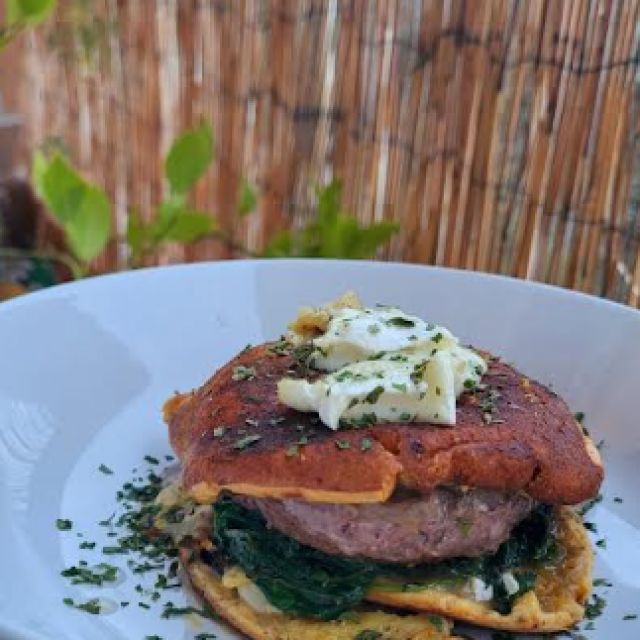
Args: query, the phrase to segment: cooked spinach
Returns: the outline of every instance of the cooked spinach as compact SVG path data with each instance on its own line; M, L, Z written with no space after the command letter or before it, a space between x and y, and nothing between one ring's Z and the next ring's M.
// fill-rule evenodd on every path
M288 537L268 527L260 514L229 500L222 500L214 506L214 541L218 550L227 560L239 565L264 593L269 602L283 611L294 615L330 620L351 609L361 601L380 569L374 564L328 555L311 547L302 545Z
M494 588L493 608L500 613L508 614L519 597L535 587L536 572L528 568L555 561L558 556L553 509L544 505L536 508L527 519L514 528L510 537L495 553L476 558L457 558L436 563L413 566L392 565L333 556L300 543L268 527L261 514L225 497L214 506L214 541L218 551L227 562L240 566L264 593L269 602L286 613L325 620L334 619L359 604L376 578L402 579L402 590L413 591L437 583L462 584L475 575ZM503 580L503 573L511 571L518 584L518 591L509 595Z

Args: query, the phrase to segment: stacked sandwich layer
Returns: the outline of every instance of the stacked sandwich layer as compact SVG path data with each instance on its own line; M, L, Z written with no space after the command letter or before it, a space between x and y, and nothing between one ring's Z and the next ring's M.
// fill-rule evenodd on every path
M369 602L463 619L494 628L518 630L554 630L568 627L581 618L590 587L591 549L582 525L569 507L594 496L604 475L598 454L560 397L491 356L461 347L449 332L396 310L361 310L353 299L342 305L304 312L294 325L291 338L245 350L193 394L174 396L164 407L172 444L182 461L182 490L199 504L213 505L198 534L180 539L194 583L231 622L257 638L315 637L328 624L335 635L349 614L389 616L388 612L373 614ZM407 332L405 339L389 332L397 350L367 350L346 330L350 350L344 350L335 322L356 317ZM388 637L448 637L449 625L438 618L392 616L383 624L405 624L413 630ZM453 420L423 421L422 415L441 415L443 394L453 406ZM412 365L406 382L390 366L375 369L377 361ZM319 391L340 395L323 415ZM361 374L358 384L345 387L349 371ZM251 632L254 625L276 629L280 631ZM302 623L308 635L291 635ZM347 631L354 637L363 630L356 625ZM382 379L391 371L392 381Z

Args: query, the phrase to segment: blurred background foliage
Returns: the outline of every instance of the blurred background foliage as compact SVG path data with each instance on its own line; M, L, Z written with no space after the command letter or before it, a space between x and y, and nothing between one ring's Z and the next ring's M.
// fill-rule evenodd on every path
M23 179L6 178L0 189L0 220L4 220L0 279L29 280L23 272L53 264L49 278L35 277L36 287L60 279L176 261L242 257L379 258L467 268L538 279L609 297L638 306L640 302L640 71L640 0L571 2L496 0L433 2L332 0L215 2L141 0L133 4L104 0L0 0L5 17L1 27L0 90L23 122L12 152L2 145ZM25 237L30 215L38 217L31 242L11 243L8 238ZM32 188L43 206L39 207L26 191ZM16 201L33 209L23 216Z

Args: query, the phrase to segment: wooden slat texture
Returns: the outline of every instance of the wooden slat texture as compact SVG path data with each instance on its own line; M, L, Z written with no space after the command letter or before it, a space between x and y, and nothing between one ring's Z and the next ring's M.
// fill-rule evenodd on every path
M134 0L95 0L84 23L96 30L89 49L74 30L75 8L88 2L64 1L52 25L14 44L6 61L21 72L9 79L0 59L1 89L23 116L26 152L46 143L63 143L79 166L107 189L115 203L117 237L122 237L132 207L149 220L162 196L161 161L172 138L182 129L210 119L216 132L217 163L193 193L193 207L214 212L224 233L258 253L275 231L303 225L313 214L313 186L338 176L344 183L344 205L363 221L396 220L402 229L377 257L496 272L558 284L640 306L640 0ZM213 238L188 248L170 247L157 258L160 262L228 258L238 254ZM241 177L246 176L260 192L258 212L242 221L234 214ZM96 267L102 270L121 268L126 257L124 243L115 241Z

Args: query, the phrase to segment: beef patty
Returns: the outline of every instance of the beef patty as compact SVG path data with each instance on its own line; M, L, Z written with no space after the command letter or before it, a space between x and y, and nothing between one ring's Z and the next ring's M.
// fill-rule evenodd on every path
M455 557L475 557L492 552L509 537L512 528L528 515L535 502L524 493L507 493L485 490L465 490L446 488L438 488L426 494L394 497L385 504L337 504L315 503L292 499L288 500L259 499L246 497L238 498L245 506L259 510L271 526L301 543L320 549L330 554L370 559L378 561L404 563L433 562Z

